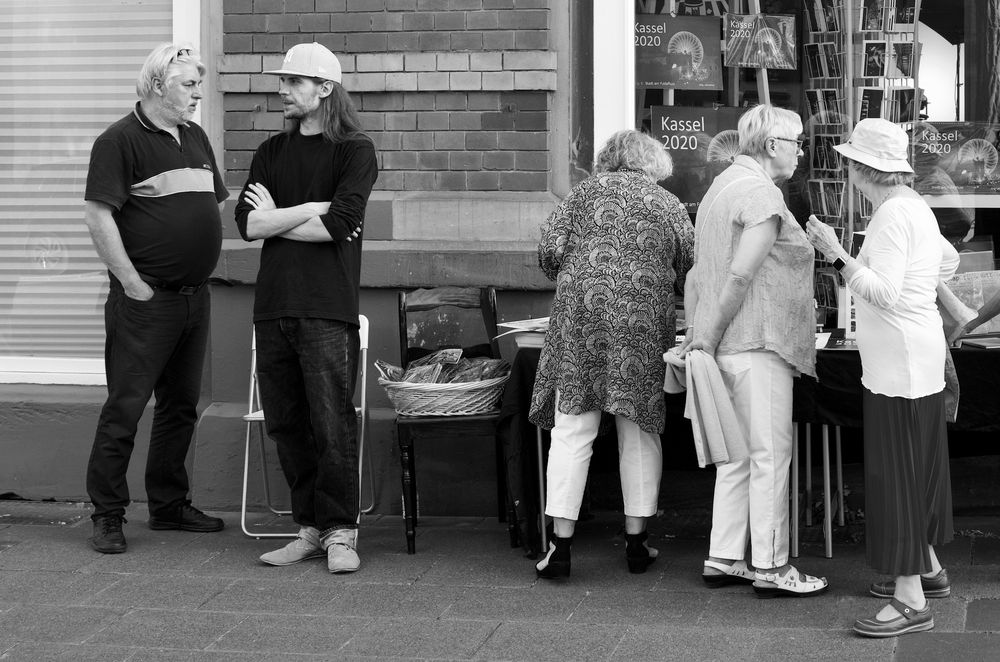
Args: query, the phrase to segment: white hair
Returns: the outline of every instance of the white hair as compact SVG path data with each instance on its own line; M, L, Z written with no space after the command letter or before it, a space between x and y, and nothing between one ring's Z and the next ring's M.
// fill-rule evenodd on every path
M167 81L170 67L175 64L192 64L196 66L200 75L204 76L207 70L201 59L197 50L183 44L163 43L154 48L147 57L138 75L136 86L136 92L140 99L148 99L153 95L154 80Z

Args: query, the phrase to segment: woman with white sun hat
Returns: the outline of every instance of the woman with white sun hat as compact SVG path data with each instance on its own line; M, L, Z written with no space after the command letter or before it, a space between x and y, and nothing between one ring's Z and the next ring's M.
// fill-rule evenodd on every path
M955 272L959 262L955 249L941 236L932 210L910 186L915 175L907 159L909 139L902 127L881 118L867 118L858 123L847 143L833 147L847 159L853 182L873 207L865 241L856 259L849 256L832 229L811 216L806 230L812 244L841 272L857 303L857 343L862 362L867 562L873 568L896 579L871 585L870 594L892 600L873 617L856 621L854 631L866 637L890 637L934 628L933 617L926 598L950 595L950 582L933 549L953 537L952 507L944 397L945 337L936 301L936 286Z

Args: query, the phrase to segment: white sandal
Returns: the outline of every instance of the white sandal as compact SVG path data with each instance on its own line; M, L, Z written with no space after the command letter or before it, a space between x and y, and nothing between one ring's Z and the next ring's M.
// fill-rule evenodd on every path
M709 560L705 560L704 563L705 568L712 568L721 571L722 574L702 574L703 581L711 588L717 588L723 586L734 584L752 584L755 578L755 572L750 570L744 560L738 560L729 565L722 563Z
M756 572L753 587L755 592L759 598L788 597L807 597L817 595L824 592L828 589L828 583L825 577L819 578L801 573L794 566L790 566L783 576L775 572Z

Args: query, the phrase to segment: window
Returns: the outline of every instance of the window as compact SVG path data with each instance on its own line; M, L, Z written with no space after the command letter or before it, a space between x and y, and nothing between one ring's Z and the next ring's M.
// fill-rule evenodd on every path
M155 44L174 39L178 0L9 0L3 3L0 51L0 185L0 382L103 384L103 307L108 285L106 271L93 248L83 217L83 196L91 145L100 132L127 113L136 101L135 78L145 57Z

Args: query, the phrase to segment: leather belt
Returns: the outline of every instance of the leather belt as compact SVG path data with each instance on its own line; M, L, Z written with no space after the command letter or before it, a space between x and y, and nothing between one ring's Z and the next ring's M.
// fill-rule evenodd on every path
M194 285L184 285L175 283L171 283L144 275L140 275L141 279L151 287L157 289L174 292L182 295L189 296L196 294L208 281L206 280Z

